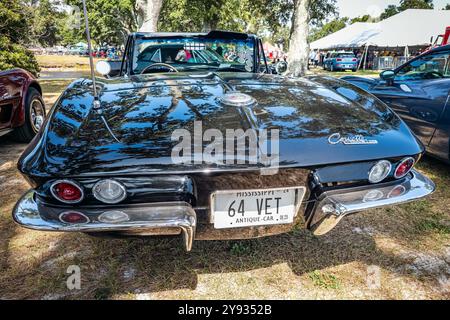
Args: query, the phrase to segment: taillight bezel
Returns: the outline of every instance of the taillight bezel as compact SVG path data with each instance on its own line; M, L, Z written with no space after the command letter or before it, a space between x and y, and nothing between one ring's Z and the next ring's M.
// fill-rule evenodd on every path
M50 191L53 197L57 200L63 203L68 204L75 204L79 203L84 199L85 195L83 187L75 181L66 179L61 179L53 182L50 186ZM59 183L64 183L69 184L75 187L79 190L81 195L79 199L75 200L66 200L59 197L54 189Z
M403 178L409 174L407 173L410 173L416 163L416 160L412 157L406 157L402 159L396 166L393 174L395 179L399 179ZM412 161L412 164L409 169L405 173L401 175L397 175L397 171L401 165L408 161Z

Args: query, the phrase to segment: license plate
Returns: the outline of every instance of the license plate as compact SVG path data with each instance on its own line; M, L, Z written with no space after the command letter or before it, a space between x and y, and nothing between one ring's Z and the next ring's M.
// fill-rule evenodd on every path
M292 223L305 194L306 187L296 187L292 188L261 189L249 190L240 190L218 191L211 195L211 217L214 223L215 229L235 228L252 226L256 226L286 224Z

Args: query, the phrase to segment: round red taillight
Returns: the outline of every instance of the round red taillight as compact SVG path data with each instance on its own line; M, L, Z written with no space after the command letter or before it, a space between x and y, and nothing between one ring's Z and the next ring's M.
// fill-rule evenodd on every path
M401 178L407 175L407 173L411 170L414 165L415 161L413 158L409 157L404 159L398 164L394 173L394 177L397 179Z
M60 214L59 218L62 222L66 223L75 224L82 224L87 223L89 222L89 218L83 214L79 212L74 211L70 211L68 212L64 212Z
M80 202L83 198L84 194L82 188L74 182L65 180L63 181L57 181L53 183L50 189L53 196L58 200L65 203L76 203Z

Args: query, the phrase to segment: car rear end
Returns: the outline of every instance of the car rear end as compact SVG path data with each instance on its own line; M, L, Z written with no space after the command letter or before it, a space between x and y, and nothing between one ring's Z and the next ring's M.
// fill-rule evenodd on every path
M298 224L303 224L317 235L322 235L332 230L343 217L363 210L407 202L427 196L435 190L433 182L412 168L420 155L412 157L394 158L352 163L301 168L282 168L274 175L262 175L260 170L226 171L130 176L78 177L47 180L25 194L14 209L13 216L16 222L29 228L38 230L84 232L100 235L142 236L161 235L183 235L185 249L191 250L194 240L220 240L253 238L289 232Z
M333 61L335 70L340 70L344 71L349 70L356 71L358 67L358 62L356 56L352 53L338 53L337 56Z
M85 107L91 96L82 89L86 82L77 82L72 86L81 90L81 95L70 94L54 107L45 127L20 158L18 167L33 187L18 202L13 212L14 221L28 228L47 231L82 232L108 235L142 236L183 234L186 250L191 250L194 240L219 240L252 238L288 232L298 224L303 224L317 235L328 233L344 216L368 209L407 202L427 196L434 191L434 183L412 168L425 150L401 119L377 99L344 81L329 77L290 79L275 76L245 75L240 73L199 79L191 76L171 75L170 86L154 85L148 82L121 83L120 87L102 88L103 119L91 109ZM280 156L275 166L268 166L263 162L235 162L245 158L234 152L234 138L246 138L244 129L253 133L275 128L278 138L269 144L279 146L275 153ZM221 151L232 150L230 157L205 162L204 152L211 142L200 138L212 130L232 143L233 149L223 145ZM187 144L196 146L193 153L183 162L174 161L173 152L179 141L172 136L179 128L192 139ZM248 97L252 104L238 107L228 104ZM225 132L230 129L243 130L229 139ZM242 93L227 94L229 85L233 86Z

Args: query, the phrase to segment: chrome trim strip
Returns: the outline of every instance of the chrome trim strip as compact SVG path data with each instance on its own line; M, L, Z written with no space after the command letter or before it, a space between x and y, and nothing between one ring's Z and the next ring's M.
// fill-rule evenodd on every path
M383 184L366 186L358 188L344 190L336 190L332 192L325 192L316 204L315 209L310 228L315 235L322 235L332 230L342 218L350 214L370 209L410 202L427 196L433 193L435 189L435 184L428 178L415 170L411 170L410 175L401 180ZM369 193L373 193L378 191L381 196L375 197L368 197ZM397 188L402 191L396 196L393 191Z
M15 222L24 227L31 229L45 231L84 232L130 231L160 229L160 234L165 235L164 228L178 228L183 232L185 246L187 251L191 251L195 234L197 219L195 211L189 204L184 202L162 203L147 204L141 207L127 207L120 209L129 215L135 217L135 220L118 223L106 223L92 220L88 223L80 224L70 224L61 222L57 220L50 220L46 219L40 214L38 204L35 197L35 192L32 188L18 201L13 210L12 215ZM87 215L87 209L76 208L76 211ZM110 209L104 211L112 210Z

